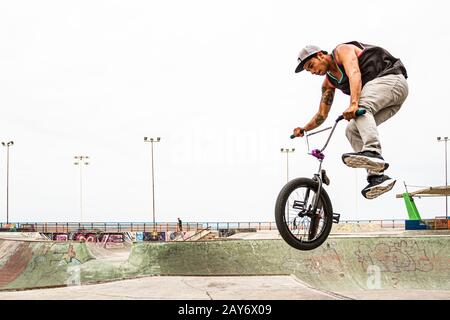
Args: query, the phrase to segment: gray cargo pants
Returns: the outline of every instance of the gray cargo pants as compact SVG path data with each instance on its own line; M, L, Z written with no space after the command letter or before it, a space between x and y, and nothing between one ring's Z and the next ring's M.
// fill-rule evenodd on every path
M408 85L404 75L389 75L374 79L366 83L362 89L359 101L359 107L366 109L366 113L350 121L346 129L346 135L355 152L366 151L373 151L382 154L381 145L378 133L377 126L384 122L397 113L408 95ZM372 175L371 171L368 171L368 175Z

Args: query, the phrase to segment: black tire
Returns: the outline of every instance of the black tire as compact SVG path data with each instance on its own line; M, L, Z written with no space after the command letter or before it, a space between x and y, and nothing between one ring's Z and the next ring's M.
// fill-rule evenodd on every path
M278 230L282 238L291 246L300 250L312 250L320 246L327 238L331 230L333 219L333 211L331 202L328 195L322 186L319 201L319 207L320 211L319 215L307 214L305 221L309 220L309 225L308 232L303 235L308 237L306 240L294 234L289 226L290 221L286 221L286 205L289 198L297 189L304 189L307 200L306 207L309 203L307 194L314 197L317 193L318 187L318 183L311 179L307 178L297 178L287 183L280 192L277 198L275 206L275 219ZM293 224L296 228L296 217ZM322 228L320 228L320 221L322 221Z

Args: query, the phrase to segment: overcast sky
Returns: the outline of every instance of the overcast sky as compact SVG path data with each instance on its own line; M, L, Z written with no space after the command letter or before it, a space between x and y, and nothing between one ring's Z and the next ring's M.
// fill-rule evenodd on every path
M392 192L370 201L362 197L360 190L367 184L364 170L347 168L341 161L341 154L352 151L344 133L345 121L340 123L327 150L324 165L332 182L328 189L335 212L341 213L344 220L407 218L404 202L394 196L405 191L403 181L410 185L433 186L445 184L444 144L436 141L436 136L450 136L450 106L448 96L450 25L446 1L339 1L197 0L135 1L130 0L30 1L0 1L0 141L15 141L10 150L10 221L80 221L80 188L79 167L74 166L73 155L88 155L91 161L83 173L84 221L152 221L152 199L150 143L144 143L144 136L162 138L154 145L156 221L175 221L178 216L184 221L274 221L274 205L278 192L286 182L286 157L279 148L293 147L297 150L289 157L289 178L313 175L319 163L307 153L305 140L289 140L293 127L305 125L318 109L323 78L306 73L294 74L298 52L305 44L315 44L330 52L339 43L355 40L384 47L404 62L409 74L410 94L399 113L379 127L384 157L391 164L387 173L398 181ZM415 200L423 219L445 215L445 198ZM6 148L2 147L0 155L0 221L6 221ZM349 97L337 91L326 127L348 107ZM311 147L320 147L326 137L325 133L310 140Z

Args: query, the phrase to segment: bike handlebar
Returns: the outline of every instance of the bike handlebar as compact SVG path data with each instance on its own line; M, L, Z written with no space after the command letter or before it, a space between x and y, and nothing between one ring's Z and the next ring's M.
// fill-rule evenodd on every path
M359 109L355 112L355 117L357 117L365 114L366 112L366 110L361 108ZM335 121L336 123L344 119L343 115L340 115ZM293 139L297 137L295 135L291 135L290 138ZM303 129L302 129L301 131L302 135L305 130Z
M359 109L355 112L355 117L357 117L362 115L366 113L366 110L361 108ZM336 122L338 122L344 119L343 115L340 115L336 120Z

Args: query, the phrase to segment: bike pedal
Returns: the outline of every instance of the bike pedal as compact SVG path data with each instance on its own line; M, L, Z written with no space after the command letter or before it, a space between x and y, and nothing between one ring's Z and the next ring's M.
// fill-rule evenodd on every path
M304 210L305 208L305 202L303 201L299 201L295 200L293 205L293 209L297 209Z
M334 223L338 224L340 219L340 214L337 213L333 213L333 223Z
M325 169L322 169L321 171L321 175L323 183L326 183L324 184L328 185L330 184L330 180L327 175Z

